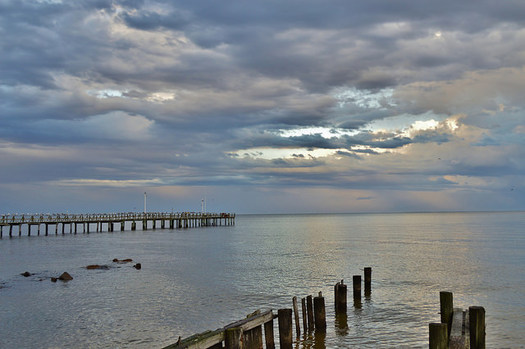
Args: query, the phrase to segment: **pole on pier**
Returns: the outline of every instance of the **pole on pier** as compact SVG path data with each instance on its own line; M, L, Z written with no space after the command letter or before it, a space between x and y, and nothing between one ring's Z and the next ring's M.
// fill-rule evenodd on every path
M478 306L470 306L469 309L469 321L470 343L470 349L485 349L485 308Z
M354 275L353 278L353 291L354 305L357 309L361 307L361 275Z
M280 344L280 348L288 349L292 349L292 309L278 309L278 322L279 330Z
M315 328L314 322L313 307L313 299L311 295L309 295L306 297L307 309L307 317L308 327L308 331L312 332Z
M297 297L295 295L292 300L293 305L294 319L295 320L296 336L298 338L300 338L301 331L300 328L299 314L298 309Z
M440 305L441 323L447 323L447 335L450 335L451 327L452 323L453 307L453 292L441 291L440 294Z
M324 297L323 297L321 292L319 292L319 295L313 299L314 303L314 311L315 325L316 333L319 332L325 332L326 330L326 321L325 302Z
M448 349L447 323L429 323L429 349Z

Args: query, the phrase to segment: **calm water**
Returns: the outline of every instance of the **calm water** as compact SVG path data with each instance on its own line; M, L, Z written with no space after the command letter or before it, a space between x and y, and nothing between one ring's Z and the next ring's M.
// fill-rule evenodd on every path
M325 342L326 348L350 348L428 347L428 323L439 321L439 291L454 291L455 306L481 305L486 308L487 348L525 348L525 213L510 213L366 214L336 215L282 215L238 216L236 226L91 234L5 238L0 241L0 348L150 348L160 347L197 332L221 327L258 309L290 308L292 296L302 297L322 291L326 298L328 327ZM349 301L347 331L336 330L333 309L333 285L342 278L350 285L353 274L362 274L365 266L373 267L372 297L356 310ZM87 270L83 267L90 264L112 264L112 258L130 258L143 265L141 271L124 264L107 270ZM48 278L68 271L75 279L67 283L52 283ZM25 270L36 274L28 278L18 275ZM311 347L311 340L307 339L298 348Z

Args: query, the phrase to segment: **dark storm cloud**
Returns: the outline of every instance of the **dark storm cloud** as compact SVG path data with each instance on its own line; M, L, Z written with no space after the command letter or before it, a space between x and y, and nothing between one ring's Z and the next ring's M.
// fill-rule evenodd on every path
M464 2L459 1L419 2L408 0L347 1L275 0L261 2L225 1L84 0L80 1L0 0L0 155L10 169L2 173L2 183L56 182L79 183L87 179L103 185L137 185L142 182L154 185L217 185L327 186L351 188L410 188L411 184L427 190L463 186L475 182L480 191L493 182L482 176L498 177L501 187L523 171L523 99L525 55L525 4L522 0ZM379 131L375 123L396 117L441 122L439 127L424 129L411 128L410 123ZM265 160L260 148L290 151L291 156ZM293 131L321 127L332 131L330 139L319 133L294 135ZM306 153L318 150L333 151L334 156L315 157ZM445 120L459 119L456 127L446 126ZM428 158L432 160L428 170L418 162ZM462 177L476 177L471 182Z

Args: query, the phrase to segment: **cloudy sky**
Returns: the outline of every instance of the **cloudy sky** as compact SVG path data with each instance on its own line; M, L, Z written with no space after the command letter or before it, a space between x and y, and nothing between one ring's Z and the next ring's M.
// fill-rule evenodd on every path
M143 0L0 0L0 212L117 212L143 210L144 191L148 193L148 210L200 211L204 196L209 211L248 213L525 210L525 4L523 0L488 1L339 0L191 1Z

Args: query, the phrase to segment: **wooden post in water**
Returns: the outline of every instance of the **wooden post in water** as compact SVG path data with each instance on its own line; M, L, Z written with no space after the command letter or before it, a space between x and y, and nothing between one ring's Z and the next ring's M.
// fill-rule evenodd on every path
M242 338L243 332L242 328L238 327L239 328L230 328L225 330L225 347L229 349L243 349L243 345Z
M278 320L280 343L280 349L291 349L292 347L293 336L292 335L292 309L278 309Z
M258 349L263 347L263 341L262 336L263 332L262 330L262 326L258 326L247 331L243 331L243 337L242 341L244 349Z
M354 275L353 278L353 290L354 306L358 308L362 307L361 306L361 275Z
M275 349L274 336L274 327L273 316L272 319L264 324L264 331L265 339L266 349Z
M470 306L469 309L469 322L470 344L470 349L485 349L485 308L478 306Z
M453 292L441 291L440 294L440 303L441 323L447 324L447 338L450 334L451 326L452 325L453 305Z
M295 322L296 334L296 338L300 338L301 331L300 329L300 325L298 307L297 298L295 295L292 300L293 306L294 318Z
M326 321L325 302L324 297L323 297L321 292L320 291L318 297L314 297L314 311L315 325L316 333L319 332L325 332L326 330Z
M371 295L371 284L372 268L370 267L365 267L364 270L364 291L365 297L370 297Z
M346 313L347 311L347 285L343 284L343 280L342 280L335 285L335 306L336 314L339 313Z
M313 300L311 295L309 295L306 297L307 309L307 317L308 327L308 331L312 332L315 328L314 324L313 305Z
M429 323L429 349L447 349L448 347L447 324L443 323Z
M308 331L307 320L306 299L304 297L302 299L301 297L302 313L303 328L305 335Z

